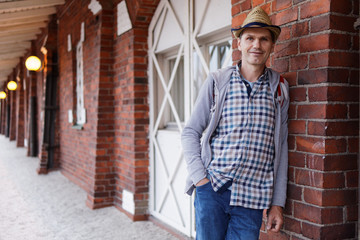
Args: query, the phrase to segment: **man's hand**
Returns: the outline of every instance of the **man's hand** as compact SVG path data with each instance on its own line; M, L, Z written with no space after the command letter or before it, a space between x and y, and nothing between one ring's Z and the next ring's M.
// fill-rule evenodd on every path
M266 226L268 231L271 231L276 233L279 232L279 231L283 224L283 211L282 207L278 206L272 206L268 214L267 221L267 226Z
M195 185L198 187L204 185L209 182L209 179L207 178L205 178L201 180Z

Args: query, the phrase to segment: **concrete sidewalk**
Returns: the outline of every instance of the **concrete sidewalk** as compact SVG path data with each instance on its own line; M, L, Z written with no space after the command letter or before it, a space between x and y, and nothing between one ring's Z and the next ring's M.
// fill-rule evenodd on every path
M43 175L38 175L36 171L39 164L39 159L26 157L26 150L22 148L16 148L14 143L0 134L0 240L16 240L20 239L33 240L83 240L142 239L177 239L172 235L151 222L133 222L124 214L114 207L92 210L85 206L86 192L67 179L58 171Z

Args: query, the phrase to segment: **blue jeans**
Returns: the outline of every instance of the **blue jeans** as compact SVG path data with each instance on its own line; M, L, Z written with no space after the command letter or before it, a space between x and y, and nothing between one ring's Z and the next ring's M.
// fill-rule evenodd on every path
M196 240L256 240L259 238L259 234L262 222L262 216L263 210L251 209L235 206L229 206L231 192L230 190L226 190L221 193L214 192L210 182L196 188L196 192L194 204L195 208L196 236Z

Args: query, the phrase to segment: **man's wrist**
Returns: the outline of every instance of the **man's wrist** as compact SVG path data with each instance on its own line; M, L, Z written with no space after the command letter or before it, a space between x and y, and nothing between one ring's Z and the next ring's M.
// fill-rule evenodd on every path
M281 206L276 205L272 205L270 209L275 209L279 211L283 212L284 208Z

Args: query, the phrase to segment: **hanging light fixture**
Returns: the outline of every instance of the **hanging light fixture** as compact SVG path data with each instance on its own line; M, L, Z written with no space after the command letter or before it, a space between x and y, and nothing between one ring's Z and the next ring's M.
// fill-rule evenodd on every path
M5 99L6 97L6 93L3 91L1 91L0 94L0 99Z
M41 61L38 57L34 56L31 56L26 59L25 64L26 68L30 71L38 71L41 67Z
M17 86L17 83L14 81L10 81L9 83L8 81L7 88L12 91L15 90L16 90Z

